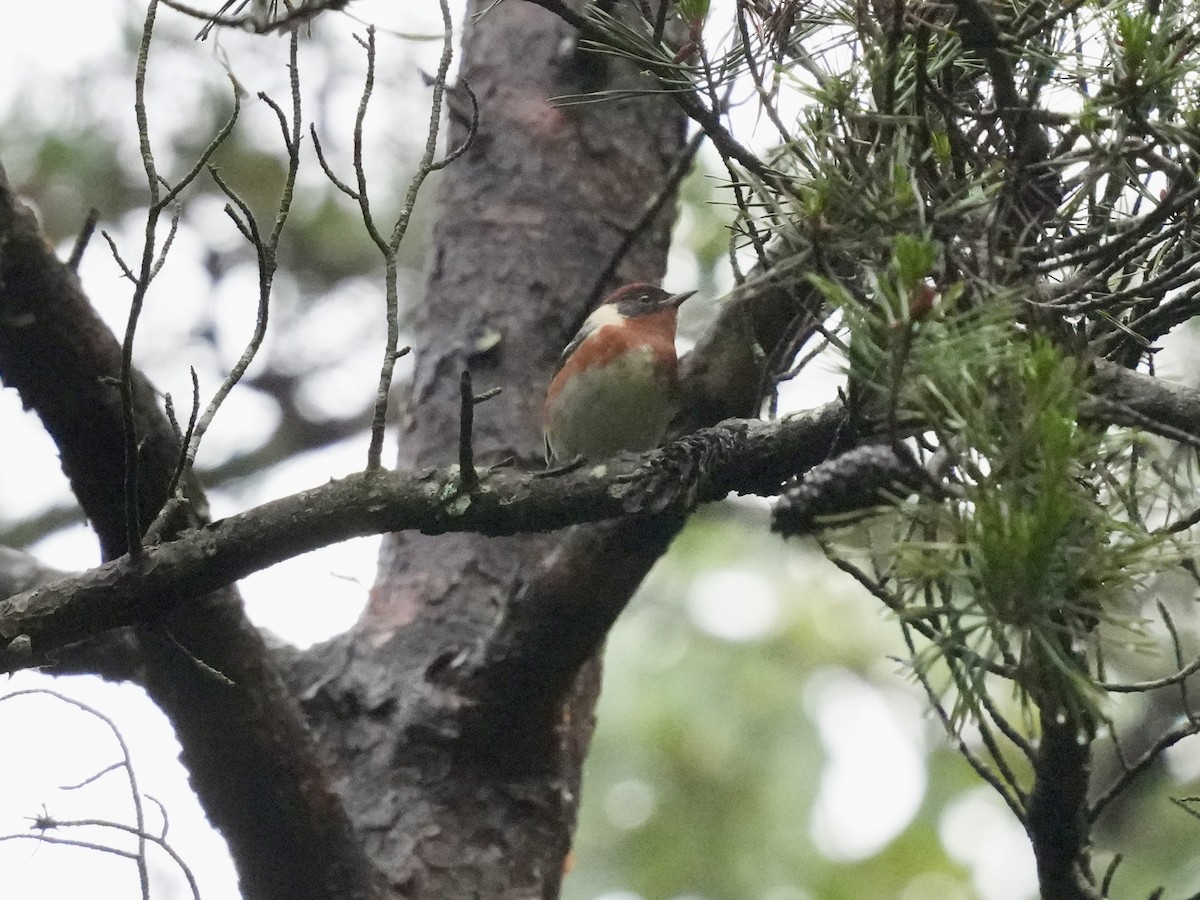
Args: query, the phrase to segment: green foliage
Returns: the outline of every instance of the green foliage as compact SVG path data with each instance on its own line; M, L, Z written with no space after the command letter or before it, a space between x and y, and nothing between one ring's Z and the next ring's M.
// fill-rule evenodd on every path
M898 241L890 270L866 280L877 292L861 301L830 281L817 279L818 287L843 310L851 376L864 382L864 394L885 400L868 411L888 416L887 432L925 433L946 486L943 491L897 507L895 541L887 580L903 620L925 623L934 642L914 662L924 674L943 656L978 659L957 680L957 713L978 712L988 672L1003 671L1023 699L1069 711L1075 719L1095 721L1103 715L1097 669L1103 622L1124 642L1140 632L1140 614L1132 596L1142 577L1169 561L1169 547L1130 516L1125 496L1110 487L1125 482L1133 452L1128 440L1080 422L1088 384L1086 366L1017 324L1015 304L998 295L970 305L958 285L921 321L907 316L912 289L935 263L933 243L906 236Z
M809 99L774 164L795 176L789 190L753 180L780 266L818 294L841 318L830 342L844 353L851 411L863 433L911 444L937 488L896 507L894 545L871 548L874 575L864 575L931 643L915 657L920 673L939 671L956 692L956 721L978 711L991 674L1002 674L1026 705L1059 709L1081 722L1104 717L1102 675L1105 641L1139 641L1144 623L1136 592L1145 577L1175 560L1174 546L1144 523L1162 504L1186 506L1189 487L1172 482L1165 460L1138 467L1157 453L1129 432L1109 432L1088 423L1090 353L1134 360L1170 325L1157 305L1195 312L1196 255L1190 229L1191 205L1178 208L1179 224L1139 242L1113 240L1111 259L1099 250L1152 202L1151 178L1163 176L1177 193L1193 185L1193 138L1179 131L1195 106L1194 8L1181 2L1053 14L1032 27L1030 8L988 7L1010 44L1001 54L984 18L948 20L939 28L937 10L831 2L807 11L828 42L796 48L792 73ZM991 131L965 114L1007 82L1062 113L1061 144L1035 148L1042 132L999 114ZM1123 148L1136 136L1155 145L1163 156L1132 162ZM1042 153L1039 174L1021 168L1030 153ZM1172 221L1164 205L1147 220ZM1085 132L1089 146L1067 154ZM785 268L792 259L806 262L799 272ZM1189 293L1166 297L1184 283Z
M677 0L677 8L680 15L687 20L702 20L708 15L710 4L710 0Z
M919 471L888 513L846 536L833 555L897 615L912 668L933 706L960 738L979 730L987 748L970 757L1026 825L1041 723L1071 722L1089 753L1122 708L1110 688L1133 670L1152 680L1184 667L1188 652L1164 609L1155 622L1148 599L1181 555L1170 530L1196 502L1195 473L1137 431L1098 424L1120 420L1093 374L1097 362L1151 371L1159 339L1200 313L1200 186L1200 104L1195 5L1178 0L1131 4L822 2L741 4L732 40L705 44L706 59L689 69L623 31L615 50L720 111L720 90L748 76L779 142L758 167L731 160L724 190L737 210L731 249L755 267L750 276L804 309L792 324L801 332L763 383L794 376L813 355L802 338L817 335L844 356L850 442L882 441L906 448ZM1171 421L1144 421L1152 432L1186 440Z

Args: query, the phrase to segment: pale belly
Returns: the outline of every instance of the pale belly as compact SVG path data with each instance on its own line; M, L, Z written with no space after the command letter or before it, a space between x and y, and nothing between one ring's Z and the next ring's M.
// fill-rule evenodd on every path
M615 456L622 451L640 452L659 446L677 409L675 397L663 391L649 350L624 355L620 360L586 373L585 377L572 379L548 413L555 440L549 448L552 458L565 463L579 455L593 461Z

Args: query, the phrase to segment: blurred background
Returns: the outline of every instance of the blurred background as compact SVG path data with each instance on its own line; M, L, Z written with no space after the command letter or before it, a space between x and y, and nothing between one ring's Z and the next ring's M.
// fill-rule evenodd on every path
M1017 821L951 748L904 667L905 647L881 605L827 562L816 545L769 535L766 503L731 499L699 512L652 574L609 638L595 743L587 765L580 825L564 896L572 900L814 900L887 897L903 900L1022 900L1036 895L1032 855ZM199 463L217 517L361 468L367 445L365 428L383 344L382 269L354 208L327 183L307 143L266 346L206 438ZM146 195L132 110L134 56L145 9L126 0L54 0L7 5L0 41L0 160L65 257L91 209L127 258L139 253ZM365 60L352 35L378 23L380 63L364 149L377 210L396 209L423 141L429 94L421 73L435 68L441 29L434 4L356 0L348 14L325 15L300 49L306 121L315 122L332 167L346 177ZM147 83L151 135L161 170L182 173L231 112L231 78L244 93L241 123L215 159L225 177L261 214L270 208L284 167L277 120L255 96L261 90L286 104L286 40L224 32L197 43L198 23L162 8ZM207 398L239 355L253 326L257 276L250 250L223 213L224 199L203 177L188 195L173 250L147 301L135 357L154 383L186 409L193 366ZM101 722L47 696L22 696L0 702L1 836L28 832L33 816L128 818L129 794L113 775L64 792L116 760L117 746ZM129 741L142 788L162 805L150 809L152 831L167 816L170 842L195 872L205 898L237 898L232 868L186 784L169 726L138 688L20 673L7 688L53 687L106 713ZM67 570L97 563L97 545L72 501L53 446L11 390L0 390L0 542ZM334 546L259 573L241 583L253 620L286 641L306 647L353 624L374 575L377 538ZM1133 896L1168 877L1172 891L1200 891L1200 826L1167 800L1200 792L1200 751L1186 740L1149 776L1110 827L1129 853L1117 880ZM687 347L731 285L726 210L713 159L703 154L685 185L667 287L700 290L703 300L686 306L680 341ZM137 874L126 859L23 841L0 841L6 897L134 897ZM123 331L130 293L103 239L95 237L79 269L85 289L115 331ZM428 183L401 256L401 303L419 299L437 180ZM837 364L831 359L786 388L784 407L810 407L835 395ZM188 896L179 871L162 855L152 857L155 898ZM740 138L763 149L773 137L748 111ZM709 26L723 32L728 18L714 2Z

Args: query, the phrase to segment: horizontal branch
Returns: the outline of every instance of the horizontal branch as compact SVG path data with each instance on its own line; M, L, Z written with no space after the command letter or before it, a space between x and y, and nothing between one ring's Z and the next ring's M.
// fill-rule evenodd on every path
M1137 427L1169 439L1186 442L1200 442L1200 391L1163 378L1133 371L1104 360L1098 360L1089 391L1095 400L1085 407L1084 412L1095 419L1111 424Z
M314 549L358 536L411 529L432 533L471 531L491 535L549 531L575 524L615 518L639 511L685 512L698 502L722 498L728 491L774 493L787 478L824 459L844 419L840 405L833 404L777 422L732 420L691 435L663 450L549 477L500 469L481 474L477 489L467 494L459 489L457 466L417 473L364 472L270 502L181 535L177 540L148 548L137 560L125 556L80 574L0 601L0 671L10 671L51 659L59 649L112 628L157 620L183 601L222 588L255 571Z
M149 548L141 561L123 557L88 571L0 601L0 645L0 671L9 671L52 659L57 650L111 628L156 620L182 601L224 587L253 572L308 551L357 536L413 529L427 533L474 532L490 535L548 531L640 512L685 513L697 503L721 498L729 492L775 494L785 481L826 459L845 421L841 405L832 404L776 422L733 420L694 433L660 451L612 461L551 477L500 469L481 474L478 488L468 493L459 489L457 466L416 473L360 473L268 503L184 534L176 541ZM1109 401L1089 414L1121 425L1121 410L1137 413L1139 426L1153 431L1160 422L1165 430L1200 437L1200 391L1105 364L1098 370L1092 393Z

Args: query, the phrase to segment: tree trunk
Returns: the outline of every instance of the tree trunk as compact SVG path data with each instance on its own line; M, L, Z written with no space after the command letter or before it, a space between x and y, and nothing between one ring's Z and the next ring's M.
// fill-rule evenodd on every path
M513 692L470 687L468 658L486 656L510 605L559 542L557 535L504 538L400 533L386 538L369 607L354 633L315 649L292 672L319 736L331 754L351 816L399 896L437 898L557 897L574 819L599 676L599 664L547 666L544 684L537 663L509 668ZM606 284L598 283L629 230L664 183L684 143L684 117L660 94L570 106L550 99L590 91L652 87L630 67L578 49L571 29L547 11L522 3L485 1L468 11L461 75L480 99L479 127L469 151L446 171L426 296L415 323L416 369L401 439L400 468L416 468L453 461L458 451L459 374L470 369L477 392L500 386L504 392L475 409L474 449L480 466L511 457L525 469L541 466L540 403L558 352ZM674 205L670 203L617 265L614 283L662 278ZM581 592L604 558L562 569L560 552L553 589L561 594ZM460 85L451 104L451 146L465 139L470 106ZM649 563L642 562L614 587L624 602ZM556 691L557 677L574 687Z

